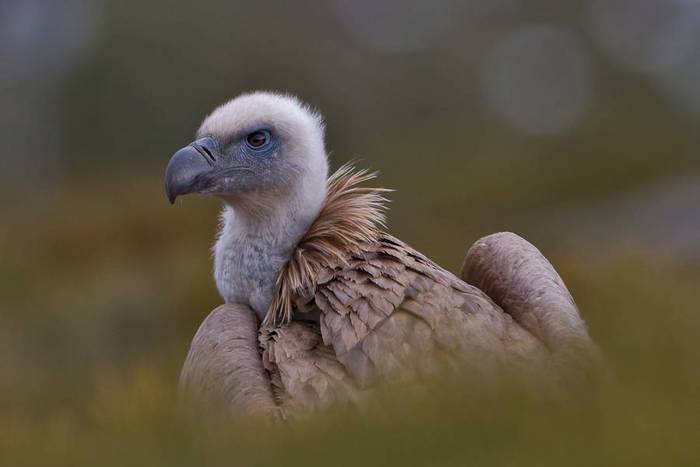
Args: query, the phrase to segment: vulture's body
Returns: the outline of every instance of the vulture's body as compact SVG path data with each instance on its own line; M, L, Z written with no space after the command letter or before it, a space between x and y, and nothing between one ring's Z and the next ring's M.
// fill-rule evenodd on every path
M460 279L383 230L384 190L362 187L373 175L345 166L328 179L321 119L293 98L264 93L241 96L216 110L201 126L197 141L174 155L166 172L166 189L172 202L177 195L195 191L216 196L225 202L222 228L215 250L215 279L225 303L204 320L194 339L181 375L181 392L211 404L223 404L236 411L297 414L337 405L361 406L367 392L388 383L413 385L447 373L456 373L471 383L493 381L504 375L528 375L553 385L585 377L597 354L572 299L559 276L538 250L515 234L496 234L477 241L467 255Z

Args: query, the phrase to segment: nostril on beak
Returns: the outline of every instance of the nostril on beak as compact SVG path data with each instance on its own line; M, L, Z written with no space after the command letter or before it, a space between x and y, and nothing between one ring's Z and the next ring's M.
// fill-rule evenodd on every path
M215 160L213 155L211 151L207 148L205 146L194 143L190 145L193 148L205 159L210 166L212 166Z
M206 146L202 146L201 148L206 154L211 162L214 162L214 157L212 153Z
M193 142L190 146L194 148L207 162L212 167L216 161L216 156L214 155L218 153L216 142L210 137L205 137Z

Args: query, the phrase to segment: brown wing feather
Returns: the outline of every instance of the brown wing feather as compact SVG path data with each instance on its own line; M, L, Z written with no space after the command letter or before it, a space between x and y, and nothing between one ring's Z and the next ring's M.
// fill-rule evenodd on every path
M259 339L264 350L262 358L264 366L270 371L271 379L277 400L286 416L307 413L331 407L337 408L356 407L360 393L345 368L338 361L332 348L323 344L317 324L295 321L272 330L263 330Z
M523 329L480 290L461 281L394 237L383 234L378 242L364 245L363 254L351 256L345 265L327 269L323 275L329 279L316 286L315 302L321 311L320 325L324 342L333 347L338 359L362 386L368 386L377 381L396 378L418 378L430 376L444 367L462 366L462 372L470 370L476 375L485 372L492 373L518 366L539 364L546 359L547 351L535 337Z

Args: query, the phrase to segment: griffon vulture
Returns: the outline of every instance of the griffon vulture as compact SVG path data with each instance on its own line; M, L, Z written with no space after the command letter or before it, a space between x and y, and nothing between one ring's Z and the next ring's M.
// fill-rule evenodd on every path
M180 378L181 393L240 412L298 414L337 404L358 405L367 391L389 381L408 384L447 370L485 380L507 372L535 374L556 384L584 379L598 355L573 300L556 271L534 246L511 232L492 235L478 241L469 249L459 279L384 230L384 189L363 187L373 175L346 165L329 177L322 116L292 96L263 92L240 95L212 112L202 123L195 141L173 155L165 172L166 194L171 203L180 195L196 192L223 200L221 228L214 250L214 277L224 303L203 321L193 341Z

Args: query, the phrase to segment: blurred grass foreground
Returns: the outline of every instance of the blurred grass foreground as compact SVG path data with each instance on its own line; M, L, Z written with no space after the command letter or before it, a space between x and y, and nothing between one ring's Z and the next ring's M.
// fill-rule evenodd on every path
M196 202L196 209L167 209L150 176L141 182L102 184L101 195L88 196L96 187L91 183L58 196L40 213L16 215L15 227L21 229L11 249L3 243L3 263L2 398L0 417L0 465L10 465L473 465L697 465L698 459L698 315L695 311L700 270L643 253L632 247L616 254L601 255L560 253L553 258L571 287L614 375L596 393L582 394L566 405L533 400L516 391L505 391L485 404L476 404L471 394L454 385L435 393L435 397L389 403L390 417L337 414L306 421L293 429L271 428L235 420L226 426L215 420L194 422L179 415L175 401L176 377L190 338L199 320L218 302L209 280L207 245L214 228L214 212L206 202ZM69 220L59 216L76 208L81 215ZM105 205L114 206L107 215L101 212ZM209 227L193 235L201 224Z
M595 0L576 2L497 0L415 2L394 0L343 2L172 2L3 0L0 4L0 130L4 145L0 175L0 466L44 465L264 465L700 466L700 204L700 3L686 0ZM333 168L358 155L360 166L381 170L380 184L399 190L391 195L390 231L449 269L456 271L469 245L480 236L500 230L513 230L533 242L554 263L574 296L611 373L598 390L577 394L567 403L532 398L511 387L485 398L448 383L422 398L387 397L387 414L330 414L304 421L292 428L260 426L246 421L193 420L180 414L175 393L179 370L198 323L220 302L211 277L210 250L216 230L217 202L193 198L168 207L162 192L162 171L171 152L188 143L205 112L241 91L260 88L290 91L319 107L326 117Z

